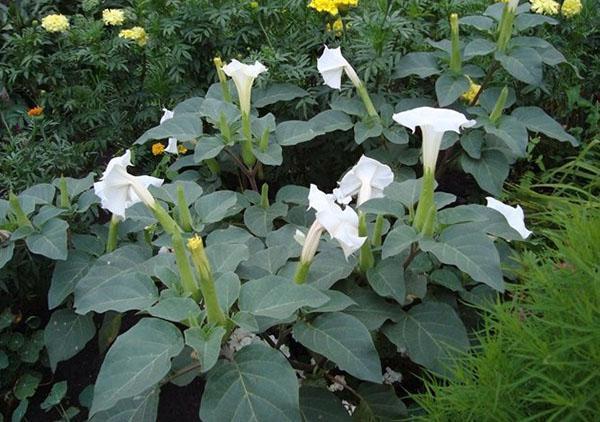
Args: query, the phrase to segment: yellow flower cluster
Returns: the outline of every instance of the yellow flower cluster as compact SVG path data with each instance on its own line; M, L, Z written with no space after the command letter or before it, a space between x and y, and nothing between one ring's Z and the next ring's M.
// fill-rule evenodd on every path
M165 150L165 146L161 143L154 143L151 148L152 154L156 156L159 155L163 154Z
M131 40L136 41L141 48L147 44L148 38L146 31L141 27L137 26L130 29L120 30L119 37Z
M475 83L469 78L470 82L470 86L468 90L464 93L461 95L461 99L470 104L475 98L481 88L481 85Z
M562 5L561 10L562 15L568 18L570 18L580 13L582 9L582 4L580 0L565 0Z
M119 9L104 9L102 13L102 20L106 26L118 26L123 24L125 20L125 15L123 10Z
M51 32L63 32L69 29L70 24L69 23L68 18L61 14L52 14L43 18L41 25L46 31Z
M312 0L308 7L312 8L319 12L324 12L328 13L333 16L339 15L339 10L344 8L358 6L358 0Z
M188 152L188 150L185 146L180 144L177 149L178 149L179 154L184 154Z
M560 5L557 1L553 0L530 0L531 4L531 10L536 13L541 14L551 15L555 15L559 13Z

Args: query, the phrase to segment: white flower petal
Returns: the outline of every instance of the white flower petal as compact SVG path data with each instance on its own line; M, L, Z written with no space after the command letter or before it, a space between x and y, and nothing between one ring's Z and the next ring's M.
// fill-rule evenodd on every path
M167 152L173 154L178 154L178 148L177 139L172 137L168 139L168 145L164 152Z
M251 91L253 83L257 76L263 72L268 71L266 67L257 61L252 65L248 65L240 62L234 59L227 65L223 66L223 70L227 75L233 79L237 90L240 103L241 112L247 114L250 112L251 96Z
M164 122L173 118L174 116L174 112L169 110L165 108L163 108L163 115L160 120L160 124L164 123Z
M402 125L409 128L414 132L417 126L421 127L426 126L430 126L434 131L439 132L453 131L459 134L461 128L471 127L476 124L476 121L467 119L465 115L454 110L441 108L423 107L420 107L398 113L393 115L393 120Z
M460 129L474 126L477 121L467 119L463 114L450 109L426 107L419 107L402 112L392 115L394 121L410 129L414 132L417 127L421 127L423 139L423 162L425 169L434 171L443 136L445 132L450 131L460 133Z
M299 245L304 246L306 238L306 235L301 231L299 230L297 228L293 237L294 239Z
M164 180L149 176L134 176L127 173L127 167L131 165L130 156L130 152L128 149L123 156L111 158L106 170L99 181L94 183L94 189L95 193L101 200L101 206L121 218L125 218L125 210L136 203L142 201L149 206L153 206L154 199L147 189L150 185L161 186Z
M331 49L326 46L325 47L322 55L317 59L317 68L324 80L324 84L334 89L341 89L341 80L344 70L351 67L347 60L343 56L341 52L341 47Z
M376 160L363 155L352 169L346 173L339 183L339 188L334 190L334 194L340 203L347 203L347 198L358 194L357 206L371 199L383 197L383 189L393 182L394 178L394 174L389 166L383 164Z
M501 213L505 218L510 226L519 233L524 240L528 238L533 233L525 227L524 213L521 207L518 205L514 208L499 201L492 197L486 197L488 207Z

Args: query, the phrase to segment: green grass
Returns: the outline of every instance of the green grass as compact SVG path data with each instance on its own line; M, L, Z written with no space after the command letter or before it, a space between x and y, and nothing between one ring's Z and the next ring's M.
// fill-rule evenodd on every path
M516 192L529 210L537 242L520 255L519 283L509 286L509 299L497 304L483 316L483 329L477 334L475 350L458 360L451 382L431 377L426 380L427 393L414 397L426 412L423 421L585 421L597 419L600 409L600 202L597 198L598 175L597 142L578 157L550 174L538 183L519 187Z

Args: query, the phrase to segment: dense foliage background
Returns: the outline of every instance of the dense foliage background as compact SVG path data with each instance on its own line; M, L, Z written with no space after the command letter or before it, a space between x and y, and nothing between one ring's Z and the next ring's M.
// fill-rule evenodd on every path
M343 27L335 26L336 18L309 8L306 0L188 0L76 1L0 1L0 198L8 199L9 192L21 193L22 202L36 212L36 226L58 216L69 222L69 244L95 258L103 254L107 215L98 209L87 188L112 156L128 148L150 128L157 126L165 108L171 108L191 97L205 96L217 79L213 58L260 61L270 70L258 80L256 90L280 83L293 84L307 93L264 108L281 120L309 120L338 99L349 97L347 89L341 95L324 86L315 64L323 45L340 45L379 106L418 98L436 101L436 76L398 75L402 58L412 52L436 53L442 67L447 65L442 40L449 38L448 14L479 15L493 2L482 0L449 1L387 0L363 1L343 12ZM598 136L600 132L600 98L597 81L600 75L600 10L593 0L586 0L581 13L569 19L559 17L557 24L526 27L522 35L543 38L563 54L566 62L544 68L544 81L536 86L515 81L511 74L495 72L488 84L515 90L514 107L540 106L580 142L580 147L550 139L543 133L531 134L525 160L520 160L509 170L509 194L535 215L533 231L545 234L519 249L522 268L500 304L493 306L475 294L452 295L440 288L438 298L458 306L478 347L460 363L452 382L429 375L381 336L377 343L386 365L403 369L403 381L393 386L415 418L426 411L429 418L482 420L501 408L482 405L487 398L508 397L496 419L565 417L557 408L582 418L594 411L594 395L584 391L598 391L598 374L576 360L597 356L598 270L594 246L598 217ZM81 322L82 336L94 337L81 354L59 365L45 350L44 329L52 321L68 320L67 308L50 313L48 297L55 261L21 245L0 272L0 401L0 418L19 420L27 412L28 420L83 418L91 404L92 386L106 351L118 335L140 320L135 314L121 320L121 315L112 311ZM337 130L283 150L283 165L264 168L272 201L282 186L314 183L329 190L362 152L376 149L375 142L356 145L353 132ZM197 418L199 378L184 389L167 382L161 393L159 420ZM488 187L463 172L458 160L447 154L439 189L457 196L459 204L482 200ZM151 141L134 148L136 172L174 179L184 166L167 154L154 155ZM217 189L243 190L245 183L223 163L221 178L204 165L198 171L205 193ZM68 176L68 191L74 206L60 214L42 213L50 186L61 187L61 175ZM59 12L69 17L70 29L64 33L50 33L41 26L42 17ZM106 26L101 17L105 8L123 8L127 20L125 26ZM148 34L145 46L119 36L121 29L140 25ZM144 215L121 234L121 241L138 241L136 230L144 230ZM541 359L573 360L570 369L540 365ZM520 384L494 384L498 372L513 374ZM530 387L541 380L562 386L550 392ZM355 417L367 419L378 413L363 405ZM461 35L480 36L475 29L461 24ZM583 303L567 300L583 291L589 300ZM11 235L8 227L0 229L0 245ZM485 70L492 59L482 56L475 61ZM531 378L519 379L523 366L531 367ZM512 360L505 350L532 357ZM565 355L545 355L540 349L564 351ZM414 166L419 160L413 147L412 158L402 158ZM356 397L347 389L338 395L350 401ZM0 205L0 222L7 213L8 206ZM583 327L579 337L566 327ZM459 99L458 107L465 110L469 102ZM415 177L415 171L402 173L403 177ZM554 287L560 294L544 295ZM576 381L588 374L585 385ZM257 199L248 195L247 206ZM553 323L552 330L539 328ZM26 189L43 183L44 188Z

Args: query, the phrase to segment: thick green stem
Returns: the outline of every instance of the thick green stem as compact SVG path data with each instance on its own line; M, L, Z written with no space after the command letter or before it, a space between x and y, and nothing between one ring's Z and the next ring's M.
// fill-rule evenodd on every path
M194 277L192 269L187 254L183 238L180 232L176 232L172 234L172 244L176 259L176 264L177 264L181 279L181 284L185 293L190 293L193 299L197 301L200 299L201 295Z
M216 68L222 92L223 98L225 101L231 103L232 101L231 93L230 92L227 77L223 70L223 65L222 61L220 57L215 57L213 60Z
M270 207L268 195L269 189L269 188L268 184L264 183L262 186L261 191L261 207L266 209Z
M9 192L9 204L14 215L15 215L17 223L19 227L24 226L32 226L32 223L24 212L20 204L17 196L13 192Z
M424 234L430 234L423 231L427 228L428 232L433 229L436 212L434 197L434 188L435 180L433 170L425 170L423 178L423 184L414 220L413 221L413 225L416 229Z
M311 262L303 262L301 261L297 263L296 272L294 278L294 282L297 284L302 284L306 281L308 274L310 268Z
M210 159L206 160L205 159L205 163L209 169L214 175L218 175L219 174L221 169L219 164L215 158Z
M208 258L205 253L203 243L200 237L196 236L188 241L188 246L196 269L200 277L200 288L204 301L207 313L207 317L209 324L225 326L227 322L227 318L218 301L215 285L212 272Z
M508 95L508 87L505 86L501 91L500 94L490 115L490 121L495 124L496 124L499 119L502 115L506 102Z
M70 201L66 179L62 175L59 183L60 201L60 208L67 209L71 207Z
M192 230L192 219L188 204L186 200L185 195L184 189L182 185L177 185L177 210L178 222L183 229L183 230L187 232Z
M503 53L505 52L512 35L513 24L515 16L515 12L511 10L509 5L510 4L506 3L504 8L499 26L498 25L499 31L497 41L497 51Z
M384 218L382 214L378 214L376 218L375 225L371 242L372 245L378 247L382 245L382 232L383 228Z
M379 118L379 116L372 102L364 83L361 82L356 88L358 93L364 104L366 109L369 116Z
M250 116L248 113L242 113L242 132L243 138L241 147L242 149L242 158L244 163L250 168L256 163L256 159L252 150L253 141L252 140L252 136Z
M359 268L362 273L366 273L368 270L374 266L374 258L370 243L368 238L361 247L360 251L359 262ZM360 237L368 237L368 230L366 220L366 214L361 212L359 214L359 225L358 229Z
M182 287L184 291L190 293L195 300L200 300L200 292L194 277L191 265L187 256L185 245L181 233L181 229L178 225L164 209L157 202L152 209L154 214L166 232L170 234L172 239L172 245L174 250Z
M118 241L118 228L120 221L120 217L113 214L110 221L108 234L106 246L106 253L112 252L116 249Z
M459 32L458 14L454 13L450 15L451 38L451 50L450 67L451 71L457 74L462 74L462 67L460 51Z

